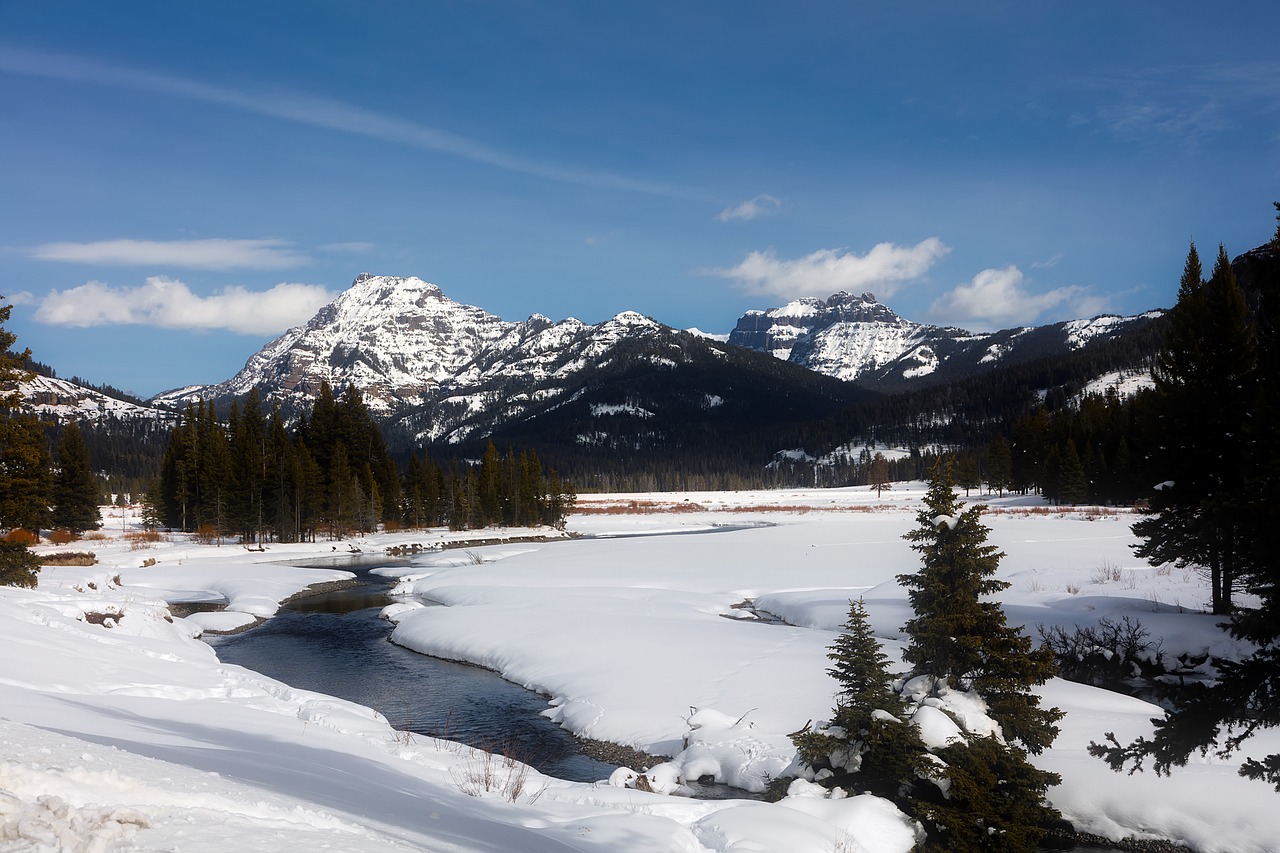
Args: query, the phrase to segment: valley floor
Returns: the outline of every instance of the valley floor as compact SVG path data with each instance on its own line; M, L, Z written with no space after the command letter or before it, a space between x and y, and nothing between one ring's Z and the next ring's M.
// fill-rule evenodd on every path
M907 851L916 840L910 824L890 804L872 797L825 800L801 785L783 802L709 801L552 779L454 743L396 732L372 709L300 690L221 661L197 636L204 630L230 630L271 616L281 601L307 587L349 577L341 568L298 568L286 564L459 538L445 531L408 531L341 543L270 547L266 552L196 545L177 535L153 544L121 537L133 520L108 516L109 538L42 550L93 550L97 566L46 568L36 590L0 590L0 849L259 851L290 849L392 850ZM648 773L659 789L706 774L754 791L788 770L794 756L787 734L830 714L834 691L825 656L854 596L862 598L890 656L896 659L909 609L895 575L916 570L916 557L901 536L914 526L923 484L900 484L880 497L865 489L586 496L568 528L582 537L425 552L383 571L399 577L403 603L388 607L396 642L422 652L480 664L548 697L548 715L576 733L675 758ZM1057 512L1028 499L987 498L992 542L1006 553L1000 575L1012 585L1003 599L1011 621L1028 626L1075 626L1129 615L1161 640L1164 653L1240 654L1202 608L1207 589L1193 572L1153 570L1132 558L1131 514L1111 510ZM1061 736L1037 762L1064 777L1050 798L1079 830L1110 838L1165 838L1206 853L1272 851L1280 828L1274 790L1237 777L1238 760L1197 759L1169 778L1111 773L1084 748L1112 730L1124 741L1149 730L1157 707L1112 693L1055 679L1043 689L1046 702L1066 710ZM173 618L166 601L225 601L223 611ZM1252 755L1280 751L1280 738L1270 732L1251 744ZM484 537L518 536L528 531L484 531ZM448 606L422 608L419 596Z

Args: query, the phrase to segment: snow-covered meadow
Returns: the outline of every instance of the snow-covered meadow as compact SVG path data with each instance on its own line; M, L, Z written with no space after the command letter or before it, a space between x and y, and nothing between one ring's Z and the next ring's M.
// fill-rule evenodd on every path
M272 547L264 553L196 545L179 537L156 543L111 538L40 550L93 550L96 566L45 568L37 590L0 589L0 845L0 849L246 851L293 849L398 850L906 851L916 836L892 805L869 797L830 801L802 783L783 802L712 801L557 780L452 743L394 732L376 712L223 664L196 635L269 617L283 599L307 586L347 577L341 569L300 569L280 564L334 555L332 543ZM879 498L865 489L585 497L568 528L589 538L428 552L392 569L405 596L386 614L397 622L394 640L419 651L480 664L548 697L548 715L577 733L675 757L646 774L659 790L706 774L750 790L787 771L794 755L787 734L830 713L834 690L825 655L854 597L861 597L889 654L896 658L909 609L895 575L916 569L915 555L901 536L914 525L923 484L899 484ZM1009 620L1029 626L1086 625L1129 615L1161 639L1164 653L1238 653L1212 617L1199 614L1208 592L1194 572L1154 570L1132 558L1128 513L1047 510L1032 499L987 499L992 543L1003 549ZM1043 689L1047 703L1067 711L1056 745L1036 761L1064 778L1050 798L1080 830L1107 837L1169 838L1201 851L1274 851L1280 830L1273 789L1236 776L1237 763L1198 758L1169 778L1113 774L1084 747L1110 730L1124 740L1149 730L1156 708L1135 699L1055 679ZM381 535L354 542L366 556L397 544L430 544L458 534L416 531ZM226 611L174 618L165 601L225 600ZM1280 738L1267 732L1252 753L1280 752ZM115 532L130 526L117 515L106 523ZM414 594L448 606L423 608Z

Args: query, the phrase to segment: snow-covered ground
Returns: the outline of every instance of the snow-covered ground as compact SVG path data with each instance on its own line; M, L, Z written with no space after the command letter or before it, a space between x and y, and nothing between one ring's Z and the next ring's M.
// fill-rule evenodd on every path
M97 566L45 568L36 590L0 590L0 850L347 850L908 851L913 829L891 805L872 797L825 800L801 783L782 803L694 800L611 785L564 782L453 743L393 731L376 712L223 664L196 635L270 616L282 600L310 585L347 577L341 569L298 569L281 563L458 537L441 531L386 534L352 543L272 546L267 552L196 545L180 537L149 544L119 538L132 521L115 514L106 522L113 538L39 550L93 550ZM481 664L549 697L548 715L578 733L676 757L646 774L660 790L706 774L751 790L786 772L794 756L787 734L830 714L834 690L825 655L854 595L862 597L891 657L900 650L907 597L894 578L918 565L902 535L913 526L924 486L898 484L879 499L868 489L587 496L569 528L592 538L425 552L394 570L407 597L391 608L397 642L422 651ZM1124 740L1148 731L1157 708L1131 698L1055 679L1043 689L1047 703L1067 710L1058 741L1037 761L1064 778L1050 798L1079 829L1108 837L1166 837L1202 851L1274 851L1280 828L1274 790L1236 776L1237 763L1198 758L1169 778L1114 774L1084 749L1111 730ZM1209 617L1197 613L1208 595L1193 572L1153 570L1132 558L1129 514L1047 512L1033 500L991 499L991 541L1006 553L1000 574L1013 584L1004 598L1011 620L1030 626L1092 624L1103 618L1134 617L1163 641L1163 652L1239 653ZM173 618L165 601L226 601L226 612ZM1269 732L1252 745L1252 755L1280 751L1280 738ZM420 608L409 592L449 605ZM787 623L752 618L763 610Z

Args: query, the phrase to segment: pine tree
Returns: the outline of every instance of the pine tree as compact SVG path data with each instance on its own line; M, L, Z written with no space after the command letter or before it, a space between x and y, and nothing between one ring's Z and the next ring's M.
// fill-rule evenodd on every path
M869 468L868 478L870 486L877 491L877 499L881 496L882 490L890 488L890 475L888 462L882 453L877 452L872 458Z
M1032 850L1044 829L1058 815L1044 800L1043 791L1060 779L1030 766L1025 753L1039 754L1053 742L1062 713L1057 708L1042 709L1031 687L1045 682L1054 673L1053 655L1047 648L1033 649L1031 639L1006 623L1002 607L989 597L1009 586L994 577L1002 554L986 542L989 529L980 522L981 505L965 508L955 496L949 461L935 464L917 528L905 535L923 561L918 573L897 577L908 593L915 616L903 627L910 640L903 657L914 666L912 676L929 676L937 696L953 689L976 692L986 703L988 715L999 725L1004 740L972 737L939 752L952 785L943 807L921 806L923 819L938 850ZM983 779L995 772L1020 783L1002 788L997 795L981 788Z
M56 527L65 529L77 535L87 530L96 530L102 526L98 502L99 492L98 480L90 466L88 450L78 425L73 421L65 425L58 446L58 470L54 479L52 524Z

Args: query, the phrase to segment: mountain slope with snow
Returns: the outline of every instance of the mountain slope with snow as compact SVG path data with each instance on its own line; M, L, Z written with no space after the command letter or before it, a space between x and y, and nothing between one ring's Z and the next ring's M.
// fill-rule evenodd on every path
M154 407L142 405L114 397L71 381L36 373L29 381L19 383L17 389L21 397L23 408L43 419L63 423L74 421L94 423L107 419L121 419L165 420L172 417L171 413Z
M679 331L632 311L591 326L571 317L558 323L536 314L521 322L508 322L479 308L451 301L438 287L420 279L362 274L349 289L304 325L290 330L253 355L239 374L218 385L186 388L159 395L155 400L174 407L201 398L223 404L256 388L265 400L278 401L287 412L303 411L324 382L338 390L351 383L362 392L371 411L414 442L460 442L494 433L503 427L588 396L583 404L620 405L629 402L614 397L641 392L601 390L617 380L620 368L632 378L639 374L662 377L696 364L717 369L701 371L707 387L687 388L688 382L662 381L644 391L646 399L629 401L639 408L671 410L662 400L677 385L689 391L688 398L699 402L677 417L708 410L699 401L724 394L727 387L743 389L734 399L758 398L747 390L766 382L760 375L780 370L773 362L704 336ZM798 401L818 397L833 404L854 391L792 367L788 384ZM817 406L780 407L786 411L826 413L832 405L825 401Z
M824 300L806 297L773 309L749 311L739 319L728 340L732 343L761 351L830 376L888 389L919 382L939 383L1002 366L1072 352L1090 343L1127 334L1144 326L1163 314L1156 311L1134 317L1105 316L1038 327L1013 328L979 335L957 328L921 324L902 318L867 292L857 297L841 291Z

